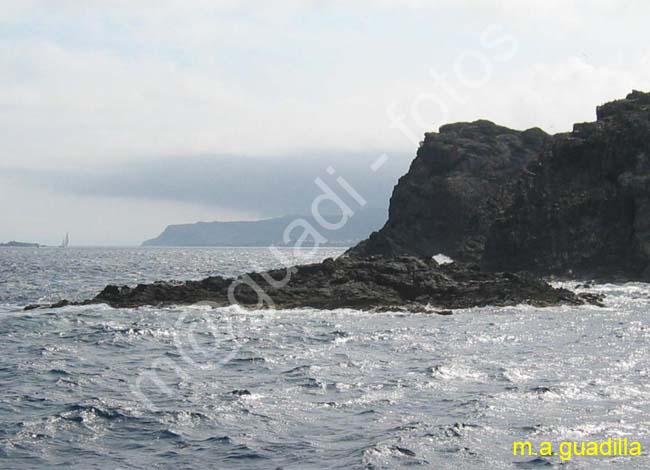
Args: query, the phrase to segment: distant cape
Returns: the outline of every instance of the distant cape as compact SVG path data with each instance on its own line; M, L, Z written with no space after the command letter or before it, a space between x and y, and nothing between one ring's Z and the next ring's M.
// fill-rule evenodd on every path
M9 247L28 248L38 248L42 245L40 245L36 243L30 243L14 241L10 241L6 243L0 243L0 247Z
M335 224L341 219L341 215L323 214L326 224L312 216L291 215L255 221L211 222L199 222L191 224L170 225L156 238L143 242L142 246L296 246L296 241L302 236L307 236L301 246L309 247L316 246L351 246L368 237L370 233L381 228L387 219L387 209L368 208L354 213L340 229L329 230L322 225ZM315 243L312 231L316 234L319 243ZM289 235L289 242L284 236ZM286 229L293 227L290 232Z

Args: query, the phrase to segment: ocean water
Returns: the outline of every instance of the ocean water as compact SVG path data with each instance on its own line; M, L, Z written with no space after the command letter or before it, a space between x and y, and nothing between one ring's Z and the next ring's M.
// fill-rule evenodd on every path
M21 307L31 302L94 296L106 283L132 284L145 281L200 278L213 274L232 275L279 264L266 249L235 249L89 248L85 249L0 249L0 468L223 469L457 469L564 468L568 469L649 468L650 434L650 288L644 284L598 285L589 290L607 294L606 307L485 308L456 311L452 316L336 310L248 311L235 306L215 309L202 305L173 308L112 309L104 305L24 312ZM643 443L642 457L553 457L513 456L512 441L598 441L621 436ZM341 250L319 250L316 258L338 255ZM304 262L306 254L291 258Z

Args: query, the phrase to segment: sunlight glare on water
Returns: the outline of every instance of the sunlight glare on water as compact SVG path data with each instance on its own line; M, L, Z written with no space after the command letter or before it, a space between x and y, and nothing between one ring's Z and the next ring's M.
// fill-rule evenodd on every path
M54 464L86 468L297 468L374 468L493 469L562 466L558 457L538 458L512 456L512 441L598 440L625 436L650 445L649 321L650 288L645 284L599 285L589 290L607 294L606 307L563 307L540 309L527 306L460 310L452 316L336 310L249 311L238 307L219 308L199 307L112 309L104 305L24 312L19 307L34 301L91 297L107 283L129 284L160 279L199 278L215 274L231 275L275 265L264 249L140 249L7 250L0 253L0 334L4 342L0 362L0 468L51 468ZM640 457L573 458L569 468L649 468L647 455ZM144 379L141 389L148 403L133 393L135 380L155 372L165 390ZM342 250L322 250L320 258L338 255Z

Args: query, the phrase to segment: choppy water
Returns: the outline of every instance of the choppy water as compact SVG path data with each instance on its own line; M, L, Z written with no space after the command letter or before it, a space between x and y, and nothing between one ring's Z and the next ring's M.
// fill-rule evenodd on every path
M640 284L597 286L594 290L608 294L607 308L487 308L458 311L452 316L364 312L348 310L245 311L237 307L214 309L208 307L113 309L104 306L72 307L56 311L19 311L20 306L36 301L91 296L108 282L129 283L174 278L199 278L212 274L233 274L274 265L273 257L264 249L2 249L0 257L0 468L221 468L225 469L418 468L444 469L559 468L649 468L650 432L650 325L648 319L650 287ZM558 458L513 457L512 440L602 440L610 437L625 437L643 442L643 457L576 457L564 463ZM337 250L322 250L319 258L336 254Z

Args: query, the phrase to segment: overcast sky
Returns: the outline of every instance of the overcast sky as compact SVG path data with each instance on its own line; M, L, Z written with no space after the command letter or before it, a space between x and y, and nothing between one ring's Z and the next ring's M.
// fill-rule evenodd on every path
M326 174L324 168L385 153L398 162L377 171L377 194L384 194L413 156L424 131L434 131L444 122L485 118L515 128L541 127L548 132L567 131L575 121L594 120L596 104L624 96L632 89L650 90L649 2L640 0L542 1L295 0L61 1L0 0L0 241L15 239L55 244L67 230L78 244L134 244L158 234L167 224L209 220L235 220L277 215L283 209L263 202L264 196L250 189L261 182L251 179L222 189L218 177L208 198L204 192L189 191L197 177L207 187L206 169L219 173L218 159L228 155L229 166L263 160L267 182L293 173L291 162L301 160L296 177L306 181ZM160 168L180 168L185 171L169 171L169 185L160 182ZM358 180L362 165L348 166ZM214 165L196 164L213 155ZM233 204L240 194L242 204Z

